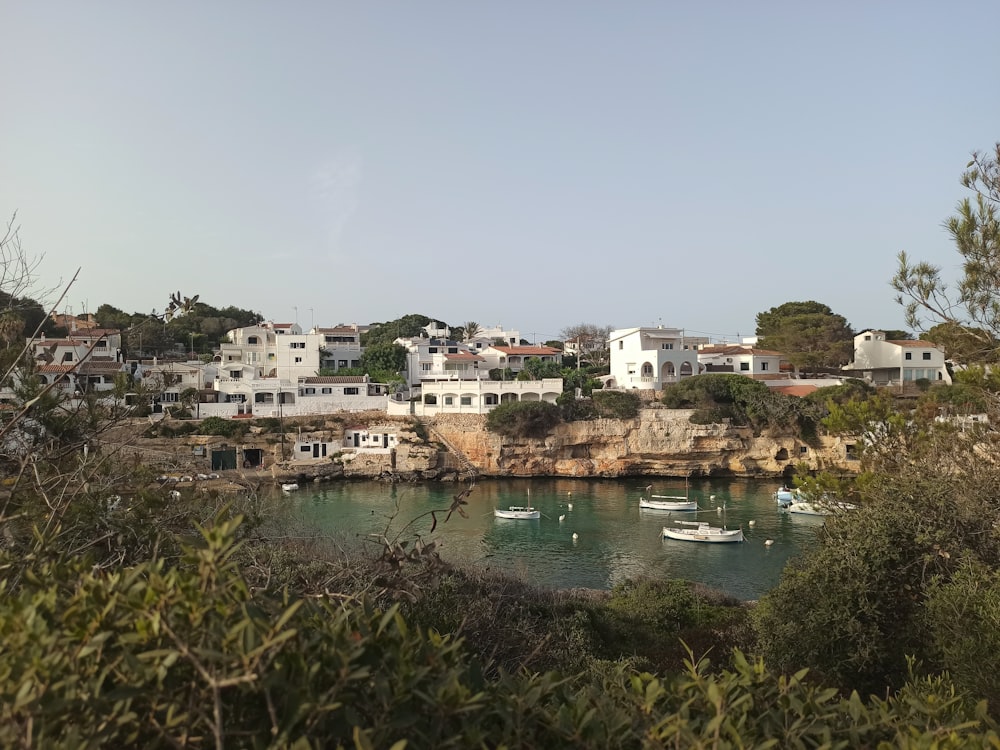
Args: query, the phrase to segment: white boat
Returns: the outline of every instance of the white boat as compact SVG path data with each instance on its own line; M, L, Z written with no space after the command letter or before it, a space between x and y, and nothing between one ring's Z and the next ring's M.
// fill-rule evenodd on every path
M712 543L744 542L742 527L732 530L712 526L704 522L677 522L678 527L662 527L662 537L678 540Z
M698 510L697 500L690 499L687 479L685 489L685 496L675 495L662 495L652 494L652 485L646 486L646 492L650 493L648 497L644 496L640 497L639 505L640 509L662 511L694 511Z
M499 518L519 520L531 520L540 518L540 510L528 506L511 506L506 510L498 508L494 510L495 517Z
M787 486L783 486L774 493L775 500L780 504L787 504L793 502L798 495L798 490L788 488Z
M299 485L296 483L285 483L281 485L281 489L285 492L290 492L299 490Z
M695 511L698 509L696 500L690 500L681 496L673 496L651 495L649 498L641 497L639 503L640 509L648 510L667 511Z
M852 504L826 499L815 501L809 501L800 499L796 499L795 501L781 507L792 513L807 515L824 516L847 511L853 510L857 507Z

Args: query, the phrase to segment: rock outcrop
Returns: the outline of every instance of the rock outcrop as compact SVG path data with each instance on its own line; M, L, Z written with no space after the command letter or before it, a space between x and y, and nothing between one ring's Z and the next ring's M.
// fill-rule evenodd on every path
M484 476L533 476L612 477L636 475L683 476L781 477L801 461L815 470L855 473L857 463L848 457L851 440L834 437L821 437L808 441L792 436L754 436L750 429L721 424L698 425L689 422L691 411L646 407L635 420L604 419L560 424L543 440L511 441L484 430L484 417L468 415L445 415L428 422L433 432L441 436L452 449L462 454Z

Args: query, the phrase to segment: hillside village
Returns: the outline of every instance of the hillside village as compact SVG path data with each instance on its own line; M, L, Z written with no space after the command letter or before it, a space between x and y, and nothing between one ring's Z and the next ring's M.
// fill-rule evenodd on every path
M503 403L538 401L555 403L565 389L563 377L517 378L532 360L558 373L564 357L577 355L579 341L562 341L562 347L526 343L516 329L484 328L459 341L445 325L431 322L416 336L398 338L393 342L406 350L406 365L395 382L375 382L367 375L342 375L337 372L358 367L365 349L361 342L366 326L348 325L303 329L296 323L263 322L230 330L212 356L132 359L124 355L121 330L99 328L93 320L62 315L59 322L71 332L63 338L40 338L29 342L40 384L59 390L71 402L93 392L143 406L151 423L170 418L242 420L276 418L291 423L297 418L365 414L364 424L347 419L335 436L328 430L301 434L290 448L290 461L327 460L340 454L392 454L393 468L405 418L480 417ZM879 386L902 385L919 381L951 382L942 348L925 341L889 340L883 331L865 331L854 336L854 359L840 371L799 375L780 352L758 348L754 339L727 344L687 335L681 328L639 327L611 330L603 344L608 373L597 378L602 389L638 392L648 404L667 386L702 373L732 373L754 379L781 393L798 396L857 377ZM718 435L689 436L690 443L660 448L671 460L657 459L648 434L631 437L648 456L623 462L616 448L602 447L603 435L581 435L564 440L588 442L567 449L567 456L587 455L599 461L567 462L554 451L548 462L533 458L537 470L575 474L644 471L705 472L717 470L740 473L749 460L751 472L781 473L792 459L807 455L806 447L796 444L734 448ZM244 446L239 456L213 461L212 468L264 467L287 458L283 442L278 454ZM469 437L468 424L482 425L476 421L464 424L450 439L464 443L459 453L478 455L479 465L503 471L501 453ZM814 454L816 465L833 465L851 449L838 446ZM415 463L437 477L433 461L422 455ZM693 446L717 445L709 455ZM766 456L768 452L782 458L777 462ZM685 452L699 454L687 462Z

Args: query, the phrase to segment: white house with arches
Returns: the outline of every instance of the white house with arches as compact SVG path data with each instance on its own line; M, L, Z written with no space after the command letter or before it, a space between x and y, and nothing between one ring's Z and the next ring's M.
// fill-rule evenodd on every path
M484 414L501 404L529 401L555 403L564 388L562 378L528 381L461 380L426 382L422 385L421 394L416 400L389 399L387 410L389 415L405 415L428 416L439 414Z
M683 329L658 327L638 327L614 330L610 334L610 376L605 387L624 389L644 389L661 390L663 386L678 382L684 378L700 374L697 346L708 343L707 338L685 336Z

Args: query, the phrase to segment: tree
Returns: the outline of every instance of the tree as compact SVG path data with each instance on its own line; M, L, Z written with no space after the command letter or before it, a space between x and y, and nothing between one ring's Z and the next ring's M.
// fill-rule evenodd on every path
M941 276L941 268L925 262L912 263L905 252L899 252L897 273L890 282L897 293L896 301L905 307L907 325L921 332L930 324L948 324L952 333L961 330L965 340L961 348L962 354L982 360L992 356L1000 343L1000 202L1000 142L993 152L974 152L962 176L962 184L974 193L973 199L965 197L957 204L957 213L944 223L962 259L962 276L952 290Z
M383 382L393 379L398 379L398 373L406 369L407 355L406 347L396 344L383 342L367 347L361 357L361 368L375 380Z
M797 369L838 368L849 361L853 348L853 333L845 318L834 313L827 305L812 301L799 302L789 302L760 313L756 317L758 343L761 348L779 351Z
M473 321L468 321L461 328L463 335L462 341L469 341L477 337L482 329L479 324Z
M595 367L606 367L610 362L609 336L613 326L600 326L592 324L580 323L563 329L560 334L565 342L572 342L576 348L578 361L587 363Z
M377 344L386 343L391 344L398 338L419 336L427 325L431 323L433 319L423 315L415 314L409 314L395 320L382 323L373 323L368 331L361 335L361 343L365 348Z

